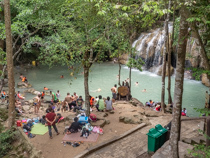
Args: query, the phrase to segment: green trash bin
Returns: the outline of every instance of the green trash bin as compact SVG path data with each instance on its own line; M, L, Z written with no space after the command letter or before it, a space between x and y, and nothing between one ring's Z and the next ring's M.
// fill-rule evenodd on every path
M160 141L161 133L159 133L156 129L152 128L149 130L149 133L147 133L148 137L148 152L155 152L159 147L160 142L158 141Z
M164 128L159 124L155 126L155 129L160 133L161 133L160 141L159 148L165 143L166 139L166 137L168 130Z

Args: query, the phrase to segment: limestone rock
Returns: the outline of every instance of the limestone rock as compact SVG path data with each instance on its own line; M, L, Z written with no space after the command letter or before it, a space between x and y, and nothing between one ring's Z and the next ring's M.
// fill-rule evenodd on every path
M27 84L21 81L17 83L17 87L20 88L28 88L32 87L32 85L28 83Z
M160 66L159 67L157 74L157 75L162 76L162 65ZM170 71L171 75L174 73L174 69L171 65L171 67ZM166 65L166 76L168 76L168 67ZM165 64L168 65L168 63Z
M136 98L132 98L130 102L132 105L137 106L144 106L142 102L141 102L137 99Z
M110 120L106 119L105 120L106 124L110 124Z
M31 107L27 105L24 105L23 108L26 112L27 111L31 109Z
M210 82L207 76L207 74L202 74L202 84L203 84L208 87L210 87Z
M127 63L128 59L128 54L124 54L120 56L119 61L121 64L125 65Z
M39 91L35 91L33 92L32 93L32 94L37 95L41 94L40 93Z
M97 126L104 127L106 123L106 120L104 119L102 120L98 120L95 122L91 122L92 127L93 126Z

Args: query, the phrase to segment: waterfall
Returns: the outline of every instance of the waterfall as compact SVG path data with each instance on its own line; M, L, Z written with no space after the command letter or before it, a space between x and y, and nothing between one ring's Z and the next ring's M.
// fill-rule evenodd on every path
M136 59L138 58L142 58L142 59L145 63L144 68L147 70L157 71L152 69L155 68L157 68L160 64L161 66L162 58L161 53L163 49L164 39L164 29L162 28L158 28L156 29L151 31L147 33L142 33L139 37L138 39L133 42L132 47L136 49ZM172 23L169 23L169 29L168 27L170 34L172 31L172 27L173 29Z

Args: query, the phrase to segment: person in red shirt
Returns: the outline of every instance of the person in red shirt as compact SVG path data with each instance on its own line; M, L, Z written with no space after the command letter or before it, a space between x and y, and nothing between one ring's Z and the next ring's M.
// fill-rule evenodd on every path
M52 139L53 138L52 135L51 126L53 126L53 127L56 132L58 136L59 134L59 133L55 124L56 118L56 114L55 114L53 109L50 109L50 112L47 114L46 115L45 119L46 119L48 127L49 133L50 138Z

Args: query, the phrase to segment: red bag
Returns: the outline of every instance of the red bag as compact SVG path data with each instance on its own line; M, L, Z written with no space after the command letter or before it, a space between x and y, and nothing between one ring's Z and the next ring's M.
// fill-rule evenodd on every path
M91 113L89 117L90 120L94 122L97 121L97 118L95 114Z

